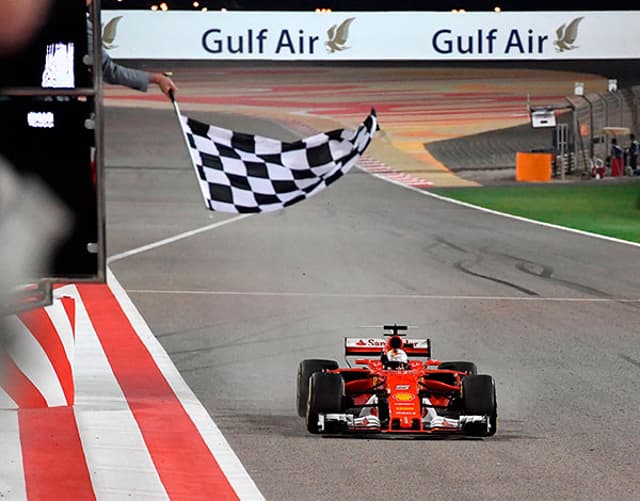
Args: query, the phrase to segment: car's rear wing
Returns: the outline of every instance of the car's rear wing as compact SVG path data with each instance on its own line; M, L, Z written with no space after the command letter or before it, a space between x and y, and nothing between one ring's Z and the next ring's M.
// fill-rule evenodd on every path
M370 357L379 357L387 344L388 339L382 338L345 338L345 356ZM431 342L429 338L417 339L412 339L402 338L403 345L402 348L409 357L422 357L431 358Z

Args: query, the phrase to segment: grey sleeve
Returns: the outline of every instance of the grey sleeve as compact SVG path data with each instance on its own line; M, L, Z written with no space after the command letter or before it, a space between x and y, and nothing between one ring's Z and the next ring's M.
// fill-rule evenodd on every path
M111 84L121 85L145 92L147 91L149 82L149 74L145 71L126 67L114 62L103 47L101 47L101 60L103 80ZM88 49L90 54L92 53L93 41L93 26L89 19L87 20Z
M102 48L102 66L103 80L111 84L121 85L145 92L147 91L149 80L149 74L145 71L126 67L116 63L112 60L104 48Z

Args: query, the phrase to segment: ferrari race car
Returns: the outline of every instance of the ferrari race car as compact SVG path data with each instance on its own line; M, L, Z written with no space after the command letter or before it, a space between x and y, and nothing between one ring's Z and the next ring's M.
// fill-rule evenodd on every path
M305 418L307 430L314 434L344 434L367 433L412 434L417 435L456 434L479 437L493 436L496 432L497 414L495 382L491 375L478 375L475 362L453 361L442 362L431 358L431 339L409 339L405 337L406 325L384 325L385 338L345 338L345 358L355 357L355 367L340 368L334 360L306 359L299 364L297 379L297 415Z

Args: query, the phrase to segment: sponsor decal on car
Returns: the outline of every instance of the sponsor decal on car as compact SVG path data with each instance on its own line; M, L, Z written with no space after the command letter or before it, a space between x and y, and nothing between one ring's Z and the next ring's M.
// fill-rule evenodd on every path
M403 392L405 393L400 392L402 393L394 393L393 398L399 402L408 402L412 401L416 398L414 394Z

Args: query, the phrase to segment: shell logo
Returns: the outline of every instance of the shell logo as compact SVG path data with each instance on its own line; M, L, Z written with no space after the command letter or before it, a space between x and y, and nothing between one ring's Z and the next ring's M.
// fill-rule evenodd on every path
M394 399L400 402L407 402L411 401L415 399L415 395L411 393L397 393L393 395Z

